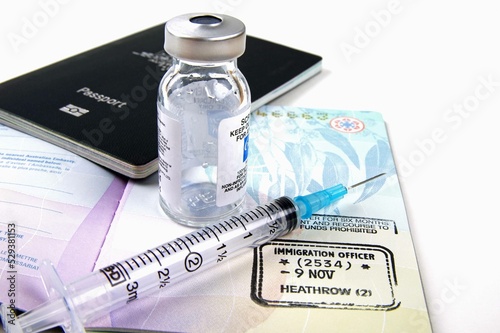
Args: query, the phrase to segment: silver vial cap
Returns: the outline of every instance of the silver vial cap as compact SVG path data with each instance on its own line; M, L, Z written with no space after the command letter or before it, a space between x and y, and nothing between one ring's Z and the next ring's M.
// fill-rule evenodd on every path
M225 61L237 58L244 53L246 40L245 25L239 20L231 16L219 14L203 13L191 13L178 16L171 19L165 24L165 40L164 47L165 51L174 57L181 59L200 62Z

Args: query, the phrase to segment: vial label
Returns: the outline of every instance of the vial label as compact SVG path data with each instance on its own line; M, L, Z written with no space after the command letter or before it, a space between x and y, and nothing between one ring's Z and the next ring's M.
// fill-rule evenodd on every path
M249 141L249 115L250 107L244 112L236 116L222 120L219 125L218 136L218 173L217 177L218 183L217 190L216 205L221 207L232 203L240 199L244 196L247 177L248 139Z
M181 141L181 127L179 122L173 119L160 110L158 110L158 166L159 188L160 196L167 202L171 204L179 204L180 200L182 163L181 158L181 151L174 147L178 147Z

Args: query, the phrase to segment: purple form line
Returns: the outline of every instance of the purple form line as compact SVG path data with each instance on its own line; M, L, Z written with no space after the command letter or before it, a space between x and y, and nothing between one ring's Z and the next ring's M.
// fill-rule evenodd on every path
M96 262L116 211L124 193L127 183L127 179L116 177L95 206L90 212L74 234L60 258L57 268L60 275L63 281L71 282L77 278L88 274L93 271Z

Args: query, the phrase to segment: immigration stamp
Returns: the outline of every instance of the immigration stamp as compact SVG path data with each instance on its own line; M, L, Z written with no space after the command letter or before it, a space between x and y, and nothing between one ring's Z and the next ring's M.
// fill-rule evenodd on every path
M399 303L395 296L394 288L397 283L393 253L385 247L373 245L335 243L289 240L275 240L255 249L252 283L252 299L258 303L269 306L304 307L314 307L340 309L390 310L398 307Z

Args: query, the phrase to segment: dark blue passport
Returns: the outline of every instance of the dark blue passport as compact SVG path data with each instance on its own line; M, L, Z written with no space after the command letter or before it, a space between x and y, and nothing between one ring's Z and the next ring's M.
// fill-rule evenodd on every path
M165 25L161 24L28 73L0 84L0 122L6 125L57 145L128 177L143 178L157 171L157 114L156 101L159 82L171 64L172 59L163 49ZM251 91L252 111L293 88L321 71L321 57L313 54L247 35L246 51L238 60L238 66L247 79Z

